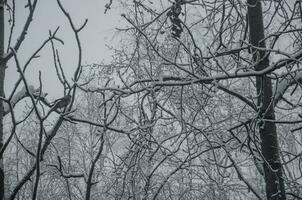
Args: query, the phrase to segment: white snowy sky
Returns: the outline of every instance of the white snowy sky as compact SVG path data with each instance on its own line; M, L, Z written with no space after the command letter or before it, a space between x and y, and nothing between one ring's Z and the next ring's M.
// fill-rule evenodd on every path
M80 34L83 51L83 64L99 63L102 61L110 61L112 52L106 46L106 44L115 46L120 40L115 29L117 27L125 26L125 22L120 15L121 8L115 9L118 5L113 2L112 9L104 15L105 5L110 0L60 0L73 19L76 25L80 26L87 17L88 21L86 28ZM22 65L33 52L48 36L49 30L55 30L59 25L60 28L57 36L64 40L65 44L64 46L57 44L59 48L62 63L65 71L70 78L72 76L76 66L78 54L74 37L68 22L59 8L57 4L56 0L39 0L35 14L27 36L18 53ZM55 75L55 69L53 65L53 60L51 52L51 47L49 44L46 49L42 52L41 57L35 60L30 66L25 75L30 83L38 87L38 71L41 70L44 90L52 96L62 96L63 92ZM18 37L26 19L28 12L25 6L27 0L16 0L16 5L17 9L16 16L16 27L12 44L16 42L16 37ZM11 63L13 58L8 65L5 82L7 94L9 92L18 77L15 65ZM7 37L8 35L8 26L6 26Z

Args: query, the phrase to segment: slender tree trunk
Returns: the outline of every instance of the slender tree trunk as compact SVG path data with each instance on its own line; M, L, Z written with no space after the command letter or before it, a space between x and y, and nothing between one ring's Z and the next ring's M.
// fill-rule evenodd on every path
M4 0L0 0L0 97L4 97L4 87L5 67L5 62L4 64L1 60L4 54ZM4 167L3 158L1 155L0 160L0 200L3 200L4 198ZM0 99L0 149L2 149L3 145L3 120L4 112L3 107L3 103Z
M91 196L91 191L93 184L92 182L94 170L95 170L95 166L97 162L102 154L105 140L104 138L105 130L104 131L101 136L101 142L98 152L96 156L93 160L91 164L90 170L89 172L88 179L86 185L86 196L85 200L90 200Z
M265 159L263 166L264 166L264 171L266 187L266 195L268 200L286 200L284 185L284 181L282 175L282 171L276 127L274 123L266 121L266 119L273 120L275 119L274 107L273 102L272 84L271 79L264 75L260 77L256 77L256 83L258 99L259 113L259 117L262 121L259 126L259 130L261 141L261 147L262 153ZM248 18L250 34L250 41L253 46L265 48L266 46L264 41L260 41L264 38L264 31L261 1L257 0L248 0ZM256 64L255 70L261 70L269 66L269 60L264 51L253 49L252 51L253 55L253 59Z

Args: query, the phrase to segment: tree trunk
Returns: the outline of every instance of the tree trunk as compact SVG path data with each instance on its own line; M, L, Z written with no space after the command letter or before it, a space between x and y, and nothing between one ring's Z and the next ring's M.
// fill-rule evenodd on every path
M0 96L3 97L4 97L4 87L5 67L5 63L2 62L1 59L3 57L4 53L4 0L0 0ZM3 200L4 198L4 169L3 156L1 156L0 159L0 200ZM3 120L4 112L3 107L3 103L0 99L0 149L2 149L3 145Z
M256 83L258 99L259 115L261 122L259 125L259 132L261 140L261 148L264 159L265 159L263 164L266 187L266 195L268 200L286 200L284 185L284 181L282 175L282 169L279 152L279 148L276 127L275 123L265 121L266 119L273 120L275 119L273 100L272 85L271 79L264 75L260 77L256 77ZM253 46L265 48L266 46L264 41L260 41L264 38L264 31L262 11L261 1L257 0L248 0L248 19L250 34L250 41ZM260 51L255 49L252 49L254 63L256 63L255 70L259 71L269 66L269 60L264 51Z

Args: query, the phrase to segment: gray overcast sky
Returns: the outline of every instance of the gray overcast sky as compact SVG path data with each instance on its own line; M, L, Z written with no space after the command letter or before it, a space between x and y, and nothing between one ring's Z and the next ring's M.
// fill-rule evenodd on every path
M100 63L102 60L109 61L111 57L111 53L106 46L106 44L113 45L117 44L119 39L114 37L116 32L114 28L122 26L126 24L120 16L119 9L111 9L104 15L105 4L110 0L60 0L73 19L76 25L80 26L84 22L87 17L88 23L85 29L80 33L80 37L83 49L83 64ZM21 63L24 63L32 53L48 36L48 30L55 30L57 26L60 26L58 36L65 41L65 45L59 48L61 56L62 63L65 71L69 77L73 75L77 60L77 51L75 41L67 20L63 15L58 6L56 0L39 0L32 24L30 27L28 34L18 53ZM51 47L49 44L39 58L33 63L25 74L31 84L38 86L38 71L41 70L44 87L45 91L53 95L58 96L62 96L62 90L55 75L55 70L52 62ZM17 0L16 3L17 10L16 15L16 28L12 45L19 34L28 13L25 7L27 0ZM6 85L6 91L9 92L18 77L15 66L9 63L5 81Z

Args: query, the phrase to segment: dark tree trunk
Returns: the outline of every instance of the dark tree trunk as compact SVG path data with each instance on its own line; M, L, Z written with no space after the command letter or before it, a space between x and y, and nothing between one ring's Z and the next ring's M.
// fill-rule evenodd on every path
M284 181L282 175L282 169L279 152L279 148L276 127L275 123L265 121L266 119L273 120L275 119L274 106L272 100L273 100L272 85L271 79L266 76L262 76L260 77L256 77L256 83L258 99L259 113L259 118L261 122L259 126L259 132L261 139L261 147L262 153L265 159L264 164L263 162L266 187L266 195L268 200L286 200L284 185ZM248 18L250 34L250 41L253 46L265 48L266 46L264 41L260 41L264 38L264 31L261 1L257 0L248 0ZM255 70L261 70L269 66L269 60L264 51L260 51L252 48L253 58L254 62L256 63Z
M2 62L1 59L3 57L4 53L4 0L0 0L0 96L3 97L4 97L4 87L5 67L5 63ZM4 169L3 156L1 156L0 159L0 200L3 200L4 198ZM3 118L4 112L3 107L3 103L0 99L0 149L2 149L3 145Z
M3 97L4 97L4 87L5 67L5 63L2 62L1 59L3 57L4 53L4 0L0 0L0 96ZM3 200L4 198L4 167L3 158L1 155L0 160L0 200ZM0 99L0 149L2 149L3 145L3 120L4 112L3 107L3 103Z

